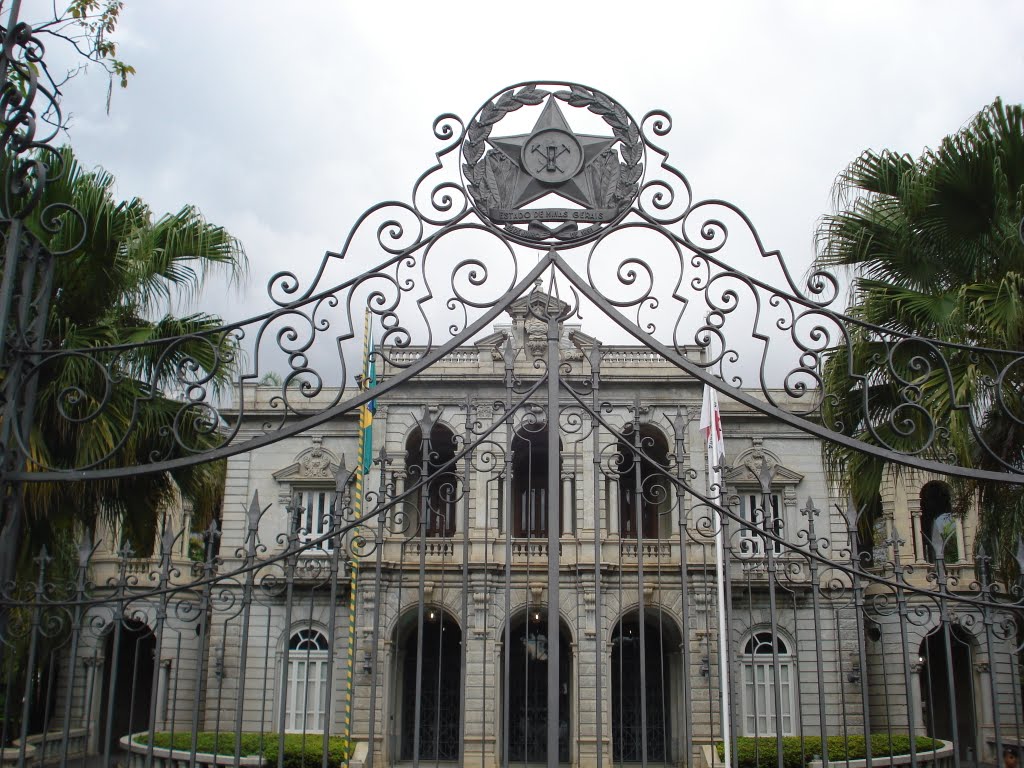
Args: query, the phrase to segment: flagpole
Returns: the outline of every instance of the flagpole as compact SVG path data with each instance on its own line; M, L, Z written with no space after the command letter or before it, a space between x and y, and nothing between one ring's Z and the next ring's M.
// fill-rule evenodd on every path
M343 717L345 732L346 745L351 751L352 735L352 709L356 630L356 617L357 605L356 596L359 566L359 557L355 551L350 551L350 560L349 603L348 608L349 613L346 670L347 675ZM360 408L360 419L358 441L358 464L354 478L353 511L357 520L363 516L363 496L366 477L370 467L369 455L372 450L369 429L372 417L372 410L369 403ZM374 383L370 370L371 363L370 358L372 345L371 322L371 310L367 307L364 319L364 334L360 388L369 389Z
M728 629L726 607L726 579L724 538L725 516L719 511L719 524L716 530L715 542L716 550L718 627L719 631L719 656L721 711L725 766L731 766L731 721ZM721 507L724 501L722 490L721 469L717 455L712 463L712 453L717 451L717 446L708 451L711 486L718 488L718 502Z
M728 627L726 606L725 515L717 509L718 523L715 534L717 599L719 646L719 666L722 732L725 765L730 767L732 750L731 737L731 723ZM724 505L724 495L722 486L721 463L724 458L724 437L722 430L720 409L715 390L705 383L702 404L700 427L704 435L707 459L708 497L716 496L719 509Z

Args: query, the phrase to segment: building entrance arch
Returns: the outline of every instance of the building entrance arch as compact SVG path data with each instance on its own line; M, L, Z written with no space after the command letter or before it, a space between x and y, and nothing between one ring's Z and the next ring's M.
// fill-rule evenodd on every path
M549 639L547 610L534 609L520 614L512 621L508 647L503 649L504 678L507 732L504 737L504 748L509 763L548 763L547 731L549 726L548 665L555 644ZM568 628L559 621L557 695L558 763L570 763L572 719L572 659Z
M152 687L156 658L156 638L148 626L137 620L124 619L112 627L104 639L105 665L99 714L98 733L109 742L101 746L104 751L109 748L116 749L118 741L127 734L148 730L150 726L150 705L155 692Z

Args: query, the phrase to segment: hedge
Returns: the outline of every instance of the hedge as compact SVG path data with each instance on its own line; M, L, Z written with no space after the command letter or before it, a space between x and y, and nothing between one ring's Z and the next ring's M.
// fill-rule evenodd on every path
M284 764L279 768L317 768L321 765L323 740L321 734L284 734ZM277 768L279 737L275 732L266 734L243 732L241 736L241 746L240 757L262 755L267 768ZM224 755L235 755L235 734L231 732L200 732L197 736L197 752ZM156 732L153 741L155 747L191 751L192 734L188 732L175 732L172 744L171 734L166 732ZM329 740L329 764L338 766L350 756L347 740L340 736L331 736ZM137 744L146 745L146 734L134 739Z
M740 768L777 768L777 742L775 737L742 737L737 739L735 747ZM783 768L801 768L822 755L821 737L815 736L795 737L782 737L783 753ZM866 757L865 738L861 733L845 736L831 736L827 738L829 762L862 759ZM875 733L871 737L871 750L874 757L910 754L910 737L906 734ZM930 751L941 747L941 742L927 737L916 737L916 749L918 753ZM724 760L724 744L718 743L716 747L720 759Z

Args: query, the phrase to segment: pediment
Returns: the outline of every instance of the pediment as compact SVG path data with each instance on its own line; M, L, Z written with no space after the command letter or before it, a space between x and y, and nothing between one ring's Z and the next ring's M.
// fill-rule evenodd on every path
M595 346L600 346L601 342L597 338L584 333L578 330L572 330L568 335L570 342L574 345L585 355L589 353Z
M333 453L318 443L297 455L293 463L273 473L274 480L280 483L311 482L333 482L339 468L339 460Z
M498 361L503 359L503 348L510 335L510 330L498 330L474 342L474 346L479 350L489 350L493 360Z
M750 462L746 462L726 471L722 477L726 485L735 486L752 486L760 487L759 473L761 468L760 463L756 465ZM774 468L772 480L772 485L797 485L805 478L802 474L776 463L768 465Z
M504 344L509 335L507 331L503 330L498 330L474 342L474 346L481 348L488 348L499 347Z
M528 314L532 314L542 318L547 317L549 313L554 313L556 317L562 318L567 315L570 305L556 297L549 294L536 285L531 291L510 304L506 311L514 319L522 319Z

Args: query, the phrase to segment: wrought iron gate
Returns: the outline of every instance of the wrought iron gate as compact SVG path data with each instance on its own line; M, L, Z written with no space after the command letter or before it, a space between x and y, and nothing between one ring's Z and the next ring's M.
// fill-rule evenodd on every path
M821 271L799 283L734 205L697 198L659 144L672 122L657 110L638 121L602 92L570 83L523 83L493 95L467 124L447 113L434 122L438 160L414 185L411 202L375 205L356 223L341 253L327 253L311 283L287 271L269 279L273 310L202 338L174 338L149 345L148 357L176 367L175 419L148 466L122 466L121 448L143 424L130 418L110 453L84 466L44 466L31 446L36 391L48 368L85 360L94 375L59 396L67 421L87 425L123 380L129 349L56 350L43 346L52 258L29 222L57 158L34 135L37 86L31 30L11 23L4 36L6 177L1 349L4 371L3 760L16 762L160 764L569 764L811 764L856 760L889 766L889 753L908 754L910 765L988 763L1022 738L1021 589L993 573L988 555L974 549L971 519L950 518L942 497L950 476L1021 484L1020 467L986 470L948 463L943 413L933 411L917 385L922 372L965 351L872 326L903 399L881 425L866 405L871 444L822 419L821 367L863 324L832 309L840 283ZM31 572L15 569L23 484L95 481L227 460L223 517L197 536L182 505L153 510L161 525L151 554L123 546L116 528L67 531L81 539L75 564L40 551ZM852 510L829 484L820 458L822 441L834 441L893 462L878 509ZM722 460L706 452L700 417L707 386L729 397L720 422L728 445ZM1013 386L1020 353L972 349L999 406L999 387ZM232 370L237 387L224 399L212 383L213 368ZM287 371L280 387L255 383L274 364ZM50 225L76 226L75 212L59 210ZM364 360L343 353L366 332ZM643 253L618 239L643 236ZM627 336L631 343L601 343L600 335ZM367 237L381 263L365 261ZM887 442L886 425L908 440Z

